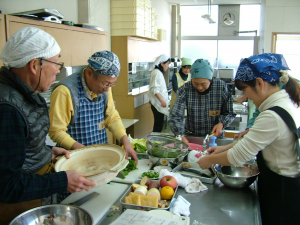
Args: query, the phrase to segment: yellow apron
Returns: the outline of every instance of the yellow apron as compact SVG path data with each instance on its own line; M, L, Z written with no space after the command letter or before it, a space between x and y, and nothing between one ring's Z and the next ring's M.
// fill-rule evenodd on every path
M7 224L17 216L22 213L30 209L41 206L41 199L36 199L34 200L16 203L9 204L0 202L0 210L1 214L0 219L0 224L6 225ZM41 175L54 172L54 164L51 160L51 162L35 173Z
M178 88L180 88L182 85L191 80L191 75L189 72L187 80L185 81L182 79L179 73L179 72L175 74L177 79ZM170 110L171 110L176 100L176 94L173 89L172 87L172 93L170 106Z

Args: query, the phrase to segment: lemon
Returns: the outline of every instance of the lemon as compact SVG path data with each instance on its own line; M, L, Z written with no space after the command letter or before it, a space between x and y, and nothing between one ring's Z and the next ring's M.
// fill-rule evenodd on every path
M174 191L173 188L172 188L169 186L165 186L162 188L161 189L160 193L162 198L166 200L170 200L173 196L174 195Z

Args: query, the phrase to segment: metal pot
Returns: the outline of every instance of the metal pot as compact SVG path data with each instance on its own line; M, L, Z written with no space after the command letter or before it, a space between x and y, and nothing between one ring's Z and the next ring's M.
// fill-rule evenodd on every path
M77 225L93 225L93 220L92 216L88 212L81 208L75 206L59 204L54 204L52 205L47 205L34 208L23 213L19 215L10 222L9 225L16 225L39 224L56 224Z

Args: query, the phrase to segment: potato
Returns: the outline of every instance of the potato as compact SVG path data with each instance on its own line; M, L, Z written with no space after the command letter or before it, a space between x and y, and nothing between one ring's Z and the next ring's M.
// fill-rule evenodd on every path
M160 185L158 182L153 181L149 184L148 189L151 190L149 189L154 188L159 189Z

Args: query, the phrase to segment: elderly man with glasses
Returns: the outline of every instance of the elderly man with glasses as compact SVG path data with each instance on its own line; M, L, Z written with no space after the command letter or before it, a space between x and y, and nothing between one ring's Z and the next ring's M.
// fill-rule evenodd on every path
M137 162L137 156L130 143L126 134L126 130L124 127L118 112L115 108L112 96L111 87L116 85L117 78L120 71L120 62L118 57L114 53L107 51L100 51L93 54L88 60L88 66L78 73L74 73L58 83L51 96L50 103L50 120L51 122L49 134L50 138L60 146L71 150L81 148L87 145L108 143L106 127L113 133L114 137L123 144L127 156L129 155Z
M76 171L66 171L55 173L54 169L55 158L59 155L64 154L69 159L69 154L67 150L56 147L51 148L45 145L46 136L49 130L50 124L47 105L44 99L39 93L48 90L55 80L63 65L59 60L61 50L57 42L51 35L40 29L33 27L25 27L15 32L5 45L1 53L1 59L5 65L0 68L0 119L1 123L0 132L0 212L3 212L0 217L0 224L7 224L15 217L19 214L34 207L41 206L42 202L41 199L66 190L70 192L82 191L83 188L89 191L90 186L95 186L94 182L84 178L81 174Z

